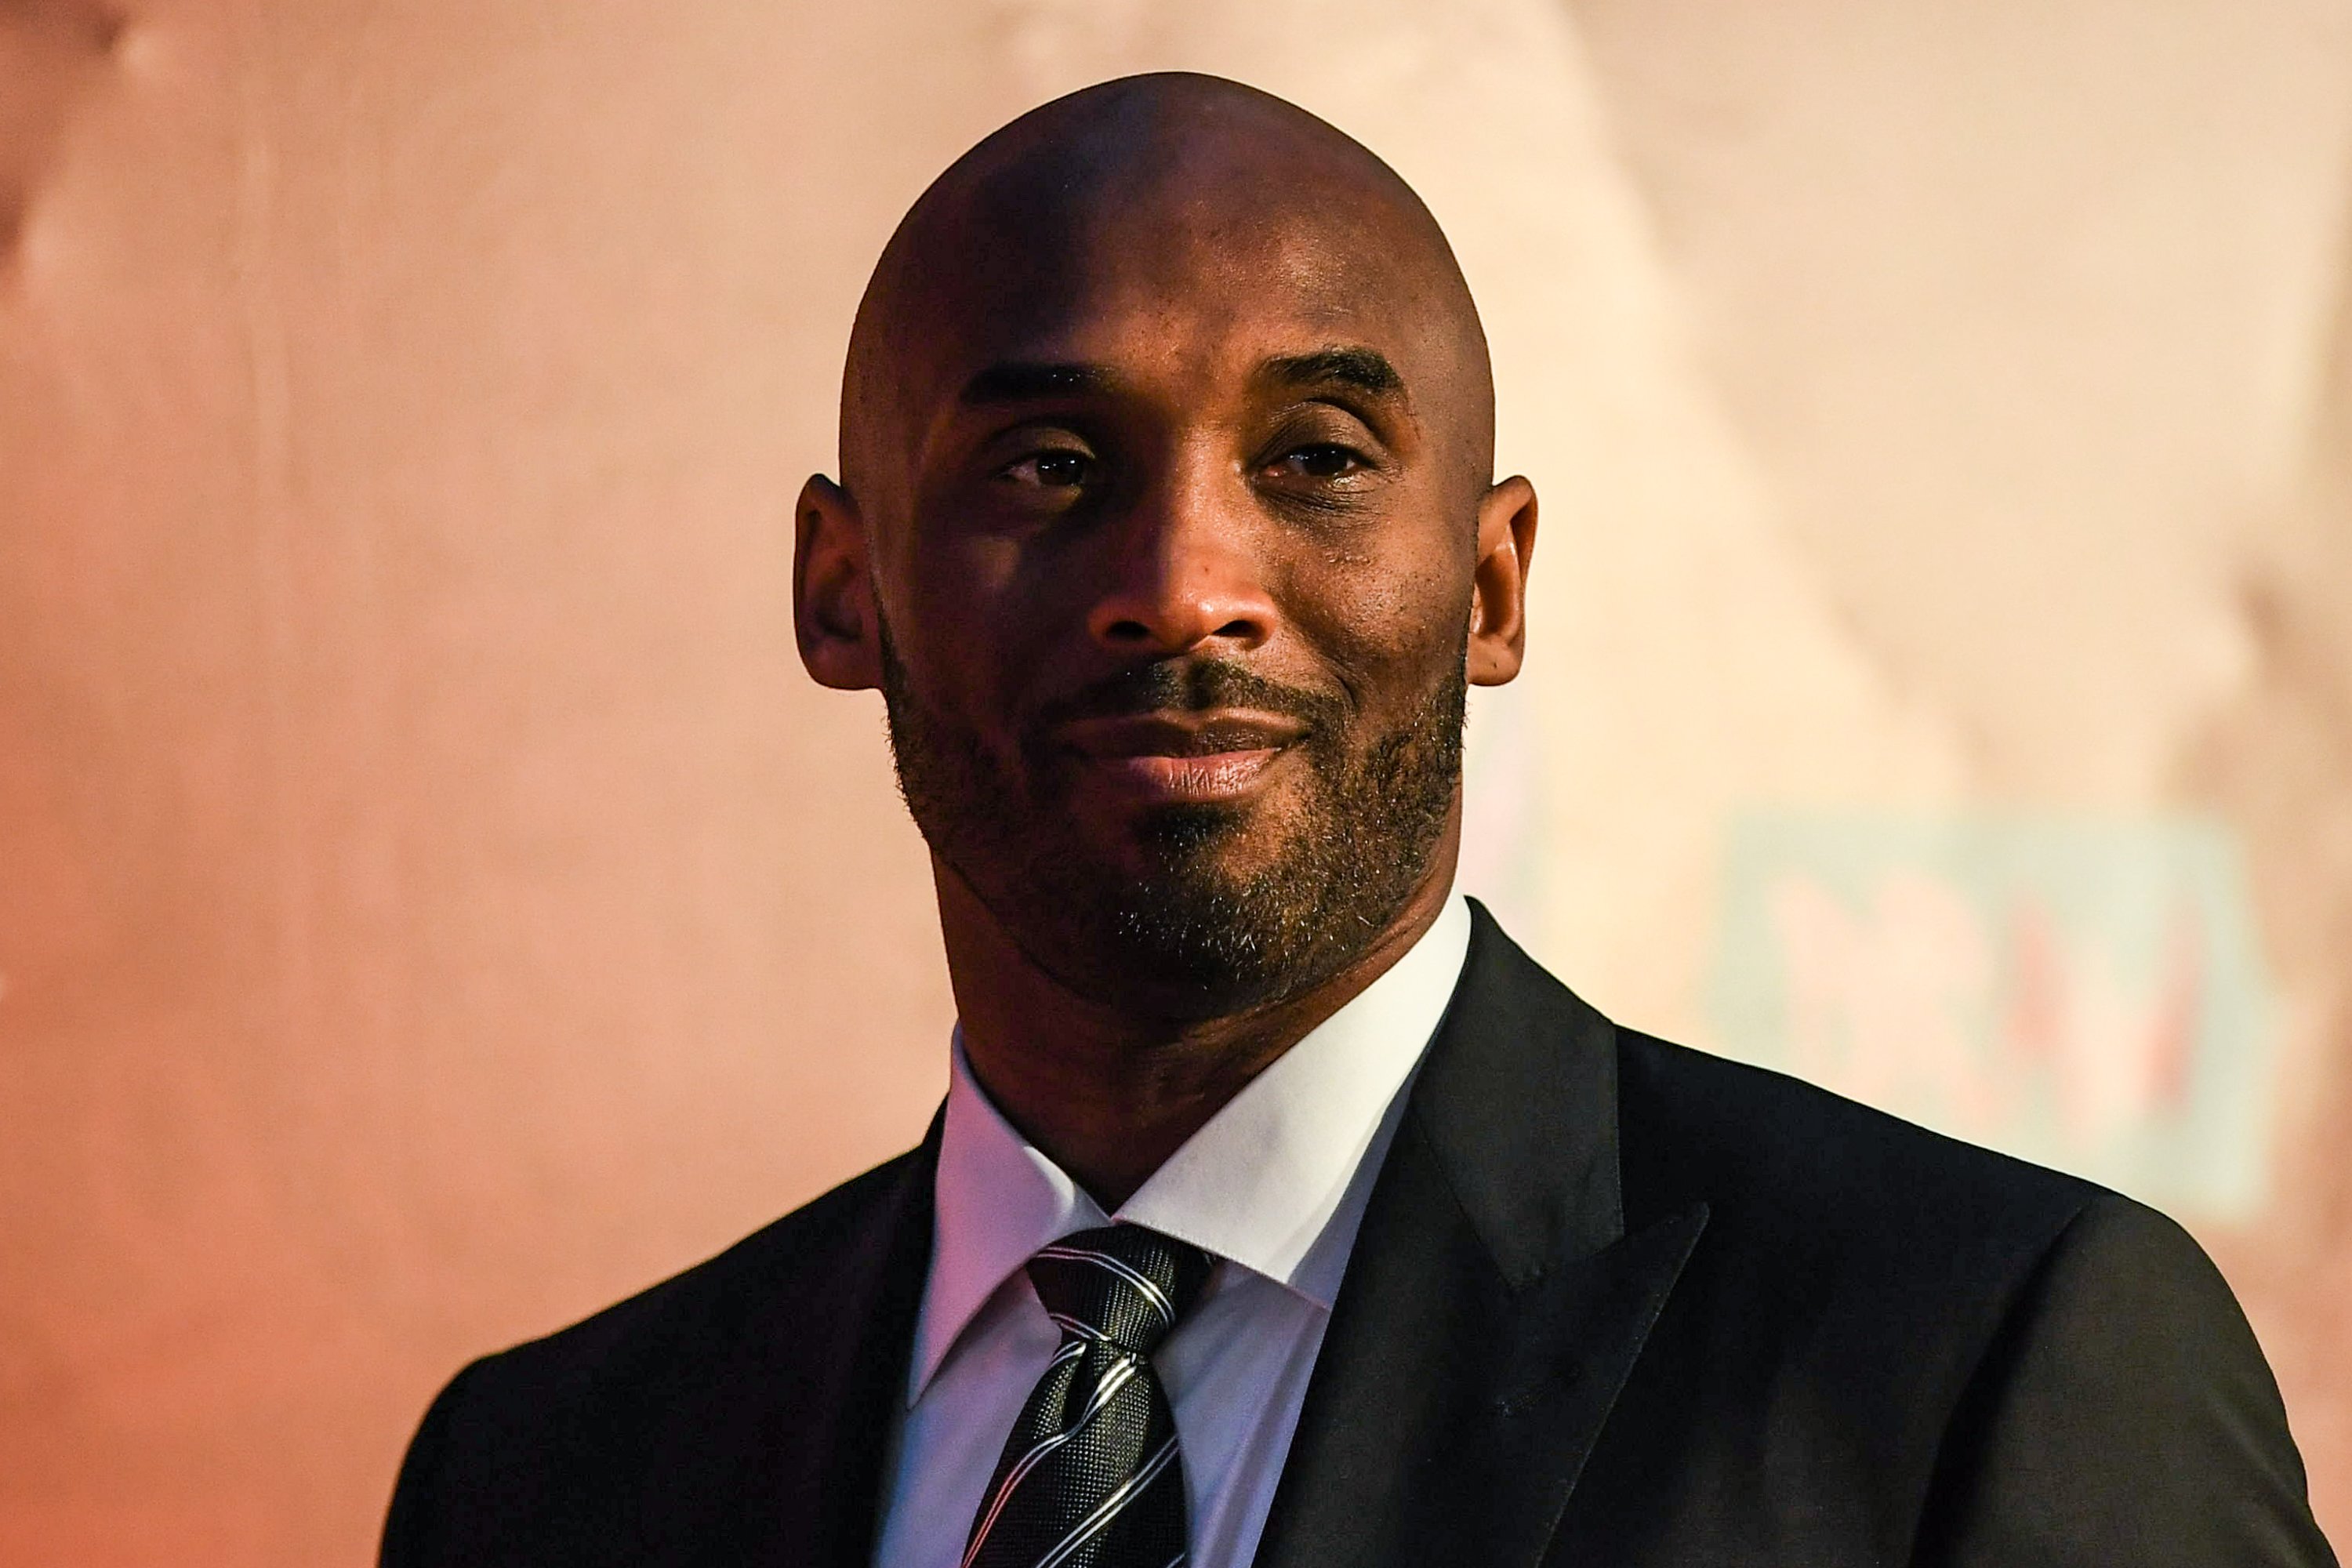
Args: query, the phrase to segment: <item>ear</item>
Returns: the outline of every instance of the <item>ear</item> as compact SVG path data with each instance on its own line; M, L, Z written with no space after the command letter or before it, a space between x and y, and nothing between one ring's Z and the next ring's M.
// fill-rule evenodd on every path
M820 685L843 689L877 689L881 684L879 626L865 527L854 500L845 489L823 475L809 478L797 500L793 591L796 640L806 669Z
M1493 486L1480 500L1466 674L1473 684L1492 686L1507 683L1519 672L1524 654L1526 588L1537 533L1538 502L1532 485L1525 478L1514 476Z

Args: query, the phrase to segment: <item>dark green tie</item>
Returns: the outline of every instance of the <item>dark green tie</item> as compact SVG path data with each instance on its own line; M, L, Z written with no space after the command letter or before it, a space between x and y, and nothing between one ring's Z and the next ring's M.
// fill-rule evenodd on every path
M1072 1235L1039 1251L1026 1267L1038 1298L1063 1332L1063 1342L1017 1417L971 1529L961 1568L1171 1568L1183 1562L1188 1547L1186 1493L1176 1430L1166 1395L1149 1357L1199 1296L1213 1261L1202 1250L1138 1226L1118 1225Z

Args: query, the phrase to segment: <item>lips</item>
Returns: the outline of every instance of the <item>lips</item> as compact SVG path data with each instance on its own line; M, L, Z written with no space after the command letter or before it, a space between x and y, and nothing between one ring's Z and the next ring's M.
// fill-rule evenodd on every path
M1166 711L1092 719L1067 725L1059 737L1095 784L1137 804L1205 804L1238 800L1257 787L1281 757L1307 733L1306 725L1287 716L1242 710L1216 710L1204 711Z

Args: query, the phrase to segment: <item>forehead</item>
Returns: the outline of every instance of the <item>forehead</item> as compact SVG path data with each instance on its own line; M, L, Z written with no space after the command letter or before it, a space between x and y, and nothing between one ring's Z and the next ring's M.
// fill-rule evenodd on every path
M1378 349L1411 384L1442 353L1445 314L1439 291L1374 213L1327 180L1251 172L1252 178L1189 181L1186 188L1096 192L1082 205L1060 191L987 193L952 227L908 326L901 389L931 409L951 397L977 370L1003 362L1088 363L1118 368L1141 380L1164 371L1189 380L1244 378L1265 359L1347 342Z

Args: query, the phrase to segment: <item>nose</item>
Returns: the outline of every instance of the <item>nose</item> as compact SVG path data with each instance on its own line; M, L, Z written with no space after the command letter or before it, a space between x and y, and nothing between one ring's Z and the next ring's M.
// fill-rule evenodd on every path
M1088 631L1098 644L1128 658L1180 656L1215 644L1235 652L1255 648L1272 637L1277 613L1265 582L1263 538L1243 499L1224 495L1215 475L1199 474L1162 487L1158 494L1141 501L1117 527L1109 577L1088 616Z

